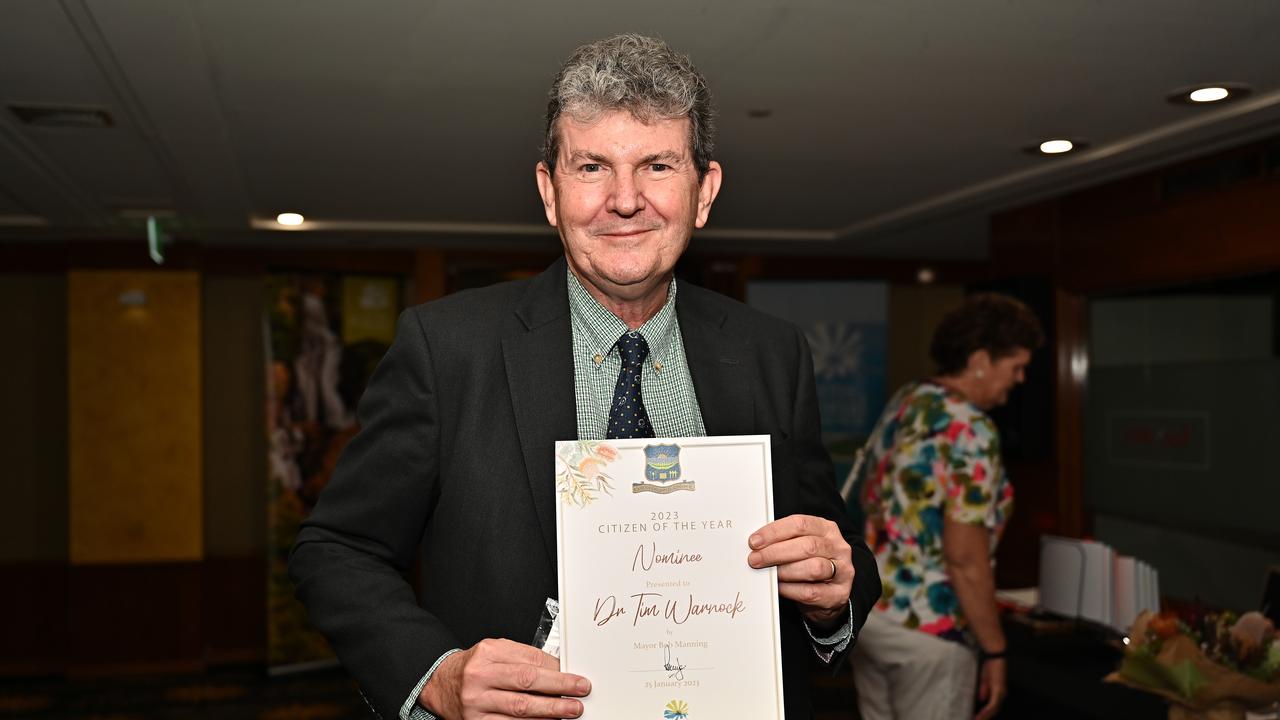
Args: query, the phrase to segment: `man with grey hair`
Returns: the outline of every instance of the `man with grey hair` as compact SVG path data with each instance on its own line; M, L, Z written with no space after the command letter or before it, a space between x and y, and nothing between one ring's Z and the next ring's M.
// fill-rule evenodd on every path
M544 153L535 175L548 222L558 230L566 255L536 278L453 295L403 312L394 343L372 379L358 411L362 430L351 442L316 508L298 536L289 567L300 597L380 716L407 718L578 718L591 680L559 671L557 659L529 645L546 601L556 595L553 447L557 439L771 434L774 501L779 519L752 532L742 561L778 570L786 717L810 717L808 666L839 663L881 590L874 559L845 517L828 456L821 445L811 355L796 328L674 278L673 269L696 228L704 226L721 184L722 168L712 158L713 123L709 89L689 60L657 40L625 34L581 47L566 61L550 91ZM403 578L421 542L422 605ZM621 398L636 409L623 419Z

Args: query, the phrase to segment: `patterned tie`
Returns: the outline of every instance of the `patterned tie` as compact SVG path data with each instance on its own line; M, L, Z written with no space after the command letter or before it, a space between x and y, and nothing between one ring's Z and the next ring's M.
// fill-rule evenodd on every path
M621 366L610 410L606 438L611 439L644 438L655 436L641 397L641 378L644 361L650 351L647 342L639 332L633 331L623 334L616 343L621 359Z

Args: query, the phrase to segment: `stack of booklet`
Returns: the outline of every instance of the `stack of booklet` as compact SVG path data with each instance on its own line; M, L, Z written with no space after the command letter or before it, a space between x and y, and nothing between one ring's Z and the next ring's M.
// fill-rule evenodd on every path
M1158 571L1147 563L1130 556L1119 555L1109 546L1101 542L1054 536L1042 536L1040 559L1040 605L1045 609L1064 616L1081 618L1109 627L1126 634L1137 615L1144 610L1158 611L1160 607Z

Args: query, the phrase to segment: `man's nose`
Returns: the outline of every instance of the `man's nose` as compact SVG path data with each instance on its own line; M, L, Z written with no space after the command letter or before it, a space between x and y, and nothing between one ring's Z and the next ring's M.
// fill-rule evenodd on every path
M644 209L646 205L642 186L631 172L619 172L613 176L609 203L607 210L623 217L629 217Z

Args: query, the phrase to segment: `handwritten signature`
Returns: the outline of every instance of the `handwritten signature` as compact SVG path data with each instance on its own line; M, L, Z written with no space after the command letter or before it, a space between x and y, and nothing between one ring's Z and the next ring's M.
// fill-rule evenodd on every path
M664 645L665 661L662 669L668 672L668 678L676 680L684 680L684 670L686 666L680 663L678 658L672 661L670 645Z

